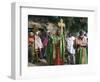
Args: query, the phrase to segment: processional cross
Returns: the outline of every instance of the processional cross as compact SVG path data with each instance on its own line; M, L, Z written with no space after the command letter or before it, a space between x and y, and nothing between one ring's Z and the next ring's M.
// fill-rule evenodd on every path
M60 62L61 60L60 64L64 64L64 50L65 52L64 45L64 38L63 36L61 40L60 38L60 45L61 43L59 50L58 49L59 53L58 56L60 54L61 55L61 59ZM59 28L60 26L60 34L63 35L63 31L65 26L65 22L64 24L62 17L58 23ZM58 57L58 59L59 59L59 58Z
M65 27L65 23L64 23L62 18L61 18L59 23L58 21L58 25L61 29L61 33L63 33L63 28Z

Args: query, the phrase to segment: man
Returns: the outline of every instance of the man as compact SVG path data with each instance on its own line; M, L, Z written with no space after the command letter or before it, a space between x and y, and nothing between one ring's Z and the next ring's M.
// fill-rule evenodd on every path
M75 37L71 34L73 33L69 33L68 35L67 42L67 46L68 56L68 60L69 64L75 64L75 54L74 43Z
M76 49L76 53L77 51L76 56L76 64L87 64L88 60L87 57L88 59L87 48L87 40L84 35L84 32L82 31L80 31L78 39L77 37L75 41Z
M38 53L39 51L39 56L41 60L43 57L42 53L41 52L41 51L43 47L43 45L40 37L39 36L40 31L37 31L35 37L35 48L36 54L38 57Z
M32 63L34 62L34 53L35 55L34 49L34 45L35 37L33 32L30 32L28 38L28 61Z

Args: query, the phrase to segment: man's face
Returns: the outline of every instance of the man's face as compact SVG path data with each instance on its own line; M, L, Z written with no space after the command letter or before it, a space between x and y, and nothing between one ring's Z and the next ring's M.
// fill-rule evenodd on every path
M30 36L34 36L34 33L30 32Z
M84 37L83 33L81 36L80 34L80 38L83 38Z

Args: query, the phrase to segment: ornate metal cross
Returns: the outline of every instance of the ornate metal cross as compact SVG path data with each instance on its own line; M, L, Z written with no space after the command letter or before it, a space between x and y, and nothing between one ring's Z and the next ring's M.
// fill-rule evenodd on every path
M61 29L61 33L63 33L63 28L65 27L65 23L64 23L62 18L61 18L59 23L58 21L58 25Z

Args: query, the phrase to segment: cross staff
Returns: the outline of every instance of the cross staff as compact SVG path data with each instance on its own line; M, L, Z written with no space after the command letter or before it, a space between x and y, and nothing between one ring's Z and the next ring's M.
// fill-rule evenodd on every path
M58 25L61 29L61 33L63 33L63 28L65 27L65 23L64 23L62 18L61 18L59 23L58 21Z
M64 58L65 46L64 48L65 42L63 41L65 41L63 33L63 30L65 26L65 22L64 24L63 19L60 19L60 22L58 22L58 27L59 25L61 31L60 35L61 33L60 46L60 53L61 57L62 61L61 59L62 63L63 65L64 63Z

